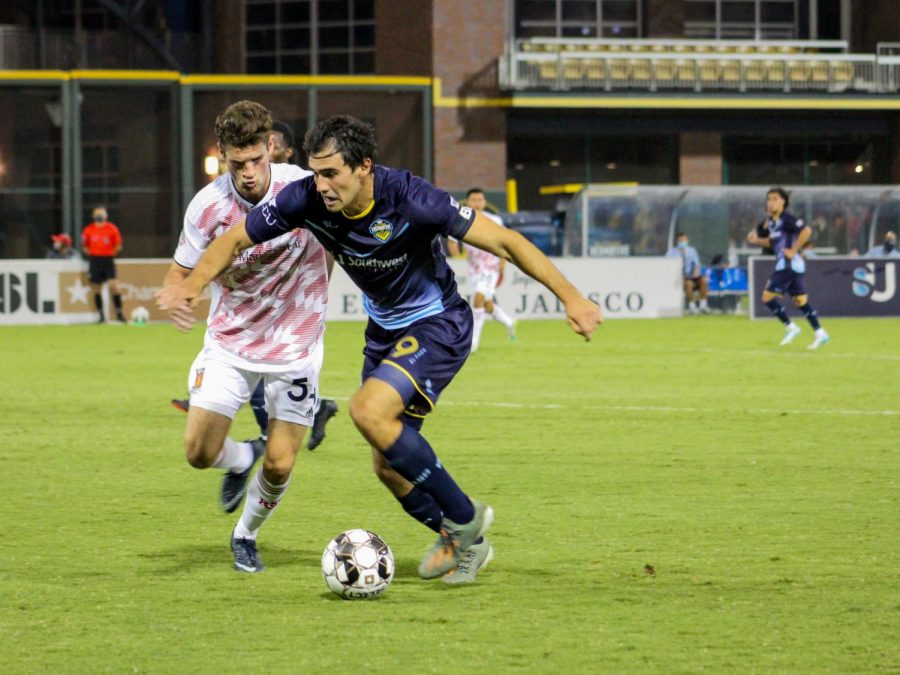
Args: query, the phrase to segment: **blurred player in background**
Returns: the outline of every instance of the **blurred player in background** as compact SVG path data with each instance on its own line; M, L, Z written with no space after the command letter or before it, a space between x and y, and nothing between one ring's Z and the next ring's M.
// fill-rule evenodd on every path
M494 296L496 289L502 281L506 261L488 252L473 246L465 246L465 252L468 263L468 280L475 293L472 300L473 324L472 354L478 350L486 313L505 326L509 340L516 340L515 320L508 316L495 300ZM479 188L471 188L467 193L466 204L482 215L504 228L502 219L486 210L487 202L485 192ZM448 248L451 255L458 256L460 246L454 239L448 239Z
M784 346L794 341L802 330L788 318L783 306L778 299L785 294L792 296L795 305L801 310L814 331L814 340L807 348L818 349L829 341L830 337L820 324L815 310L810 306L804 284L805 262L800 252L810 237L811 230L803 221L785 210L789 203L789 195L784 189L777 187L767 191L768 237L760 238L755 229L749 233L747 239L750 244L773 248L776 259L775 269L762 294L762 301L785 326L785 334L779 345Z
M696 315L699 311L705 314L711 313L708 304L708 280L703 273L698 253L695 247L689 245L689 238L685 232L677 232L675 238L675 245L666 253L666 257L678 257L682 258L683 288L690 314ZM699 293L700 298L699 307L695 298L695 293Z
M113 302L117 319L121 322L126 322L122 309L122 302L117 283L117 276L115 258L122 249L122 237L116 225L108 221L108 212L102 204L94 208L92 215L93 221L82 230L82 249L88 258L89 266L89 283L94 295L95 306L99 314L98 323L105 323L101 291L103 283L107 283Z
M494 519L491 507L463 493L419 430L440 395L465 362L471 348L472 312L458 293L453 274L441 250L440 236L451 236L507 259L547 286L564 304L571 328L588 339L601 318L599 307L582 296L537 248L519 234L502 227L406 171L375 165L376 145L373 127L349 116L337 116L322 121L306 135L304 146L314 176L295 182L212 244L187 280L160 291L160 306L178 308L197 303L205 286L225 269L236 253L299 228L313 232L362 291L368 316L361 386L350 401L350 414L359 431L372 447L375 472L410 515L440 534L420 564L418 573L424 578L444 577L445 583L469 583L492 556L490 542L482 536Z
M271 164L295 164L296 150L294 146L295 141L293 132L288 124L275 120L272 126L272 149L269 155ZM339 410L337 403L333 399L321 398L318 402L318 406L307 445L310 451L314 450L325 440L327 423ZM269 417L266 408L264 389L264 382L260 380L249 401L255 419L260 430L260 438L266 440ZM172 399L171 404L176 408L186 413L189 409L189 399ZM328 272L330 277L333 261L326 251Z
M213 295L203 348L191 367L188 381L191 394L185 437L186 458L193 467L225 469L220 503L225 512L234 512L246 490L249 494L231 538L235 570L252 573L265 569L255 546L258 530L283 498L306 428L312 424L318 396L318 379L323 359L324 316L327 298L327 274L324 248L305 230L296 229L235 255L233 251L212 283ZM272 118L268 110L257 102L241 101L228 107L216 120L214 135L228 171L201 190L188 207L180 240L160 294L187 278L209 245L242 221L255 205L278 194L288 184L310 173L289 164L270 164ZM261 380L264 387L269 420L267 441L236 442L227 436L233 419ZM169 313L177 327L187 331L195 320L191 309L174 305ZM247 482L255 460L264 452L264 461L247 488Z

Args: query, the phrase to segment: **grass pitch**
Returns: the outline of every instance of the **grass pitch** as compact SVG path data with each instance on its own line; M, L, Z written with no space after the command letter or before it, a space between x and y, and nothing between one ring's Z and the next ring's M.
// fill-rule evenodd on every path
M794 345L778 349L779 325L726 316L675 320L610 322L586 345L559 322L520 323L520 340L508 345L498 324L487 325L484 339L425 426L426 435L464 488L494 505L496 560L473 587L455 588L417 579L414 569L433 535L407 517L369 471L369 452L345 413L361 364L362 324L330 324L322 391L343 404L319 451L301 450L290 491L258 540L267 572L249 577L232 571L228 540L235 518L217 511L218 472L192 470L182 458L183 416L167 403L186 392L187 370L202 340L199 329L185 337L166 325L0 328L2 347L0 602L0 649L3 672L386 672L895 672L900 669L900 492L900 357L898 320L825 320L834 340L820 352L808 353L809 328ZM331 536L351 527L369 527L391 544L399 567L392 587L376 602L347 602L328 592L321 578L319 556ZM255 434L248 409L236 420L236 438Z

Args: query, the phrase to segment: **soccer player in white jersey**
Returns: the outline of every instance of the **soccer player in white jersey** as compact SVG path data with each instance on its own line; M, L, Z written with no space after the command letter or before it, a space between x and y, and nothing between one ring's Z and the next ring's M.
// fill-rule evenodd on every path
M222 507L227 513L236 510L246 490L248 496L230 542L237 571L256 573L264 570L256 546L257 532L281 500L288 485L297 452L314 417L323 352L324 317L328 295L325 250L308 231L298 229L241 252L211 285L212 299L203 348L191 367L188 380L191 398L185 435L186 460L196 469L219 468L226 471L222 487ZM214 135L228 171L201 190L189 204L180 241L162 286L178 284L188 276L210 243L246 217L254 206L275 197L287 184L310 174L306 170L287 164L269 164L273 146L271 114L264 106L247 100L230 105L216 120ZM267 440L239 443L228 437L231 421L261 380L264 384L269 423ZM170 311L173 322L182 330L189 330L195 318L186 306ZM262 465L246 488L254 462L264 451Z
M494 297L497 287L502 279L506 261L488 252L473 246L466 246L465 251L468 263L468 280L474 292L472 300L473 318L473 335L471 352L478 351L486 314L503 324L506 328L509 340L516 340L515 320L508 316L496 301ZM481 188L471 188L467 193L467 205L502 227L504 222L499 217L485 210L487 204L486 195ZM451 241L451 253L455 254L454 245Z

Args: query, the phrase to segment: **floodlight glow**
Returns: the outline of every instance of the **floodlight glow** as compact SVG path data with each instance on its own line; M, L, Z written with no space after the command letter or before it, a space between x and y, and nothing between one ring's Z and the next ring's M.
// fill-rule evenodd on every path
M219 175L219 162L218 157L211 155L204 158L204 171L206 175L211 177Z

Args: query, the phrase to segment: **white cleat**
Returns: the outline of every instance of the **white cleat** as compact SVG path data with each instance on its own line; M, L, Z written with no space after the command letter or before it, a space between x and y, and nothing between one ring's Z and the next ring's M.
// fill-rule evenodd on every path
M830 341L830 336L822 329L820 329L815 332L815 336L814 341L806 348L810 350L815 350L826 344Z
M785 335L779 344L781 346L785 346L789 344L794 341L801 331L800 327L795 324L791 323L786 328Z

